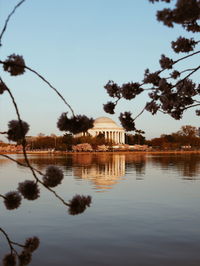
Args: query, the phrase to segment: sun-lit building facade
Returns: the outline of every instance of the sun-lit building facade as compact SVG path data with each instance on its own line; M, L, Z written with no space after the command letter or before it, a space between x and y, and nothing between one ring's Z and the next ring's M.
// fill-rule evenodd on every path
M94 137L100 135L100 134L104 135L105 139L113 141L116 144L125 144L125 130L121 127L116 124L116 122L111 119L107 117L100 117L94 120L94 127L88 130L88 131L89 132L76 134L76 138L77 137L83 136L88 133L92 136Z

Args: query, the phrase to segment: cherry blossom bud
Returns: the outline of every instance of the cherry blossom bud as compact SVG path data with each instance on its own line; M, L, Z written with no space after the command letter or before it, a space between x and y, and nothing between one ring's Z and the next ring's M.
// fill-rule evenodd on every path
M38 237L34 237L26 239L25 245L25 249L30 252L32 253L33 252L39 247L40 241Z
M117 84L112 81L109 81L104 87L106 90L109 96L114 98L117 97L115 98L120 98L120 88Z
M195 46L198 42L194 41L194 39L193 38L189 39L185 38L180 36L176 41L172 41L171 46L173 50L177 53L181 52L185 52L187 53L194 50Z
M130 131L135 130L135 124L130 112L123 112L125 113L120 113L119 119L123 127L123 129L124 127L126 131Z
M17 265L16 256L16 255L12 253L10 254L5 255L2 262L3 262L3 266L13 266Z
M29 180L27 180L25 181L21 183L20 182L18 186L18 190L23 196L23 197L29 200L34 200L38 198L39 196L40 191L37 184L36 183L36 182Z
M111 102L107 102L107 103L103 105L103 108L106 113L112 114L116 113L114 111L115 107L115 103Z
M32 256L31 252L29 252L25 250L24 249L21 253L21 255L20 253L18 257L19 261L19 265L22 266L28 265L31 261L32 260Z
M122 97L128 100L130 100L136 97L136 95L140 94L143 90L140 86L140 84L139 83L135 83L131 82L132 83L126 83L122 85L121 91Z
M23 139L27 133L29 129L29 125L25 122L23 121L22 120L20 125L20 122L17 120L11 120L8 124L8 130L7 135L8 133L8 139L12 141L18 141Z
M62 113L59 119L58 118L57 127L62 131L68 131L74 134L80 133L81 132L85 132L89 129L93 127L94 119L92 118L88 118L87 116L83 115L71 116L73 117L69 118L67 117L67 113Z
M63 171L56 166L52 165L51 165L47 167L45 175L43 178L43 181L46 186L50 187L54 187L60 184L61 184L61 182L64 176L63 173Z
M5 196L4 203L7 209L10 210L15 209L19 207L21 203L21 199L22 199L20 195L17 191L12 191L5 194Z
M173 60L169 58L164 55L161 55L161 58L159 62L160 62L160 65L162 69L171 69L173 64Z
M6 61L4 61L4 65L3 66L4 70L10 73L10 75L15 76L23 74L25 71L25 62L22 56L17 55L13 54L9 56L8 57Z
M84 212L87 207L90 207L91 201L91 196L75 195L70 202L70 206L68 212L72 215L76 215Z

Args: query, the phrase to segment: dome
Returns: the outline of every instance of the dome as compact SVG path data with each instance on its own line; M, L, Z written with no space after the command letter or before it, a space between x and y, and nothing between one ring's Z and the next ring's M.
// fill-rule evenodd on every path
M107 128L112 129L112 128L114 129L119 128L117 129L121 128L116 124L117 123L110 118L106 117L100 117L96 119L95 118L94 125L93 129L99 128L103 128L105 129Z

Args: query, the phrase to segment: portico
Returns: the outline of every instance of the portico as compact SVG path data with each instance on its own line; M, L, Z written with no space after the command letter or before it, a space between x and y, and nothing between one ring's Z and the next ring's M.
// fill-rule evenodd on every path
M88 133L92 136L94 137L100 135L98 134L103 134L106 140L110 140L114 142L116 144L125 144L125 130L121 127L118 126L112 119L105 117L101 117L94 120L94 127L88 130ZM78 136L82 136L85 134L81 133L76 135L78 138Z

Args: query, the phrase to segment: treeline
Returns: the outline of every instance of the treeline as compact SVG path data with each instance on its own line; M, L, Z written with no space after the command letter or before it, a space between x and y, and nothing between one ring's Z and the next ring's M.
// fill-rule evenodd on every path
M54 135L48 136L40 135L37 137L31 137L27 138L27 144L28 144L27 148L31 150L36 150L41 149L39 150L50 149L60 150L63 151L68 150L72 150L72 146L79 144L86 143L90 144L93 149L97 149L98 146L104 145L108 146L112 146L113 144L111 141L105 140L104 136L102 135L95 137L90 136L74 137L70 134L66 134L62 136L59 136Z
M181 149L179 148L186 149L199 149L200 147L200 140L199 133L197 128L189 125L185 125L187 126L182 126L180 130L177 132L170 134L164 134L162 135L158 138L153 138L152 140L146 141L147 144L153 147L160 149Z
M147 145L155 149L161 150L165 149L171 150L188 148L195 149L200 149L200 140L198 128L188 125L180 127L182 128L177 132L169 134L163 134L159 137L148 140L147 141L143 135L145 133L142 131L138 131L134 134L125 134L125 143L129 145L136 145L134 144L143 145ZM103 134L101 134L95 137L89 136L75 137L71 134L66 134L62 136L57 136L53 134L49 136L45 136L44 134L40 134L36 137L27 137L27 149L32 150L43 150L50 149L64 151L68 150L72 150L75 145L82 144L89 144L93 150L97 150L102 148L105 146L112 150L112 146L116 144L111 141L106 140ZM0 142L0 147L1 149L5 148L8 144Z

